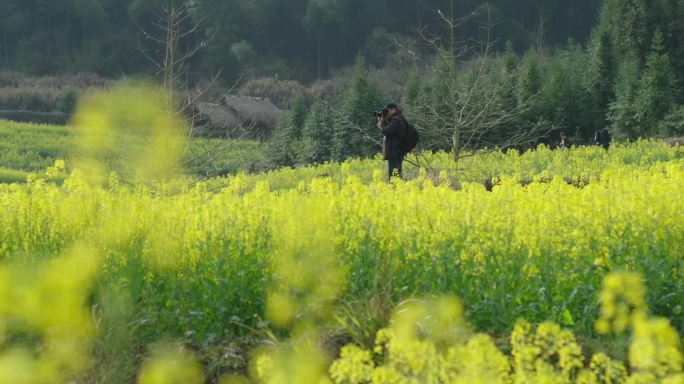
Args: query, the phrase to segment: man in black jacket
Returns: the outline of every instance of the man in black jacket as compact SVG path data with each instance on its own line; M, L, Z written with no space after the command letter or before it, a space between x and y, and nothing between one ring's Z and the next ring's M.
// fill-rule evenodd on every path
M612 137L608 129L609 128L604 128L597 130L595 133L595 141L596 145L599 145L604 147L604 149L609 150L610 147L612 142Z
M404 155L403 151L401 147L401 143L406 131L408 123L404 117L401 111L396 104L390 102L384 110L384 115L378 117L378 127L384 136L383 145L383 154L384 160L388 161L390 178L394 176L402 177L402 166Z

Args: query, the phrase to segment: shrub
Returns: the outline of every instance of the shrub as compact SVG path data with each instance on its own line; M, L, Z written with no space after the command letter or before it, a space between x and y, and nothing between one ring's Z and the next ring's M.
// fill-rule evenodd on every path
M242 96L261 97L269 99L281 109L285 109L289 108L290 104L298 94L305 94L305 87L296 81L288 80L280 80L274 77L263 77L248 81L242 86L238 92Z
M57 109L61 112L67 114L71 114L74 112L79 95L79 93L75 88L70 88L62 95L57 104Z
M680 106L672 112L666 116L659 126L659 133L665 137L684 136L684 106Z

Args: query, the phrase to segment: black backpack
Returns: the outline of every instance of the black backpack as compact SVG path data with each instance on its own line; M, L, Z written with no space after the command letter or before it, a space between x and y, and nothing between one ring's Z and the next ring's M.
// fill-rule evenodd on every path
M415 126L404 119L406 130L400 144L400 147L403 153L406 154L412 152L417 146L420 140L418 132Z
M595 132L595 142L597 145L601 145L605 146L610 144L612 140L612 138L608 129L604 128L600 129Z

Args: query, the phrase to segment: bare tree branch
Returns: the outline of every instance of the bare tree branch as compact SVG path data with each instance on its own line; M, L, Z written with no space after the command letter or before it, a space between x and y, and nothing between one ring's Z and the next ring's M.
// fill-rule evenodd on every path
M488 4L464 17L458 19L454 17L454 0L451 2L452 9L449 15L441 10L434 11L447 29L450 40L446 43L439 35L433 34L425 27L414 28L417 34L427 46L438 52L438 59L449 65L444 77L444 87L445 93L441 99L423 107L423 115L418 118L428 123L423 131L428 141L423 143L430 148L450 148L457 170L459 160L466 157L476 156L484 151L531 146L542 138L547 137L554 128L547 122L541 119L522 132L501 132L502 128L522 117L529 111L534 98L522 99L516 98L513 105L501 106L501 96L510 90L514 92L515 73L503 73L497 83L491 81L492 69L490 62L491 53L496 43L492 38L492 28L501 21L493 19ZM485 33L485 41L472 40L458 41L456 32L463 24L481 15L484 9L486 21L481 27ZM464 73L457 64L457 60L465 58L469 64ZM423 160L416 156L418 164Z
M197 180L192 181L190 185L194 185L203 180L220 175L221 171L212 165L222 152L227 151L252 130L254 122L249 116L241 118L237 131L219 138L214 142L210 142L197 153L192 153L194 147L190 144L195 140L198 130L197 125L202 119L196 107L197 103L206 97L210 90L215 88L222 71L221 69L204 85L192 85L189 76L189 61L208 45L211 40L215 37L215 33L189 44L185 41L203 32L202 25L205 18L194 19L189 11L187 4L177 5L167 2L153 12L155 19L145 27L137 25L140 32L138 39L139 49L156 70L156 74L163 83L168 103L168 111L186 121L187 128L186 137L185 158L181 165L182 168L194 167L206 170L205 174ZM236 90L241 78L226 92L230 93ZM222 99L212 101L218 106Z

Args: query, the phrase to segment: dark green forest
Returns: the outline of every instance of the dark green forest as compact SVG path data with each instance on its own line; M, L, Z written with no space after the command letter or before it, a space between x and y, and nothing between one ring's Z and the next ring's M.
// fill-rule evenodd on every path
M182 86L218 75L217 81L226 89L237 81L244 95L269 97L287 112L267 138L271 166L291 166L377 154L379 137L372 113L389 101L398 101L421 133L422 149L459 151L488 147L525 149L543 143L554 146L561 132L572 138L572 144L592 144L596 130L608 127L616 140L684 136L684 0L498 0L486 2L479 0L191 0L1 0L2 54L0 69L44 76L91 72L106 78L160 75L151 58L164 57L164 10L183 9L178 28L177 50L186 56Z
M386 43L394 38L415 37L415 30L426 25L436 33L444 32L436 11L451 12L451 0L184 0L1 0L0 7L2 34L2 54L0 67L38 74L58 74L66 72L92 72L107 76L148 72L152 70L139 48L139 40L144 40L144 31L149 31L162 9L170 4L188 7L191 17L186 24L199 27L180 43L191 46L198 41L207 41L207 47L194 58L193 73L198 74L223 70L223 76L230 80L245 71L266 75L274 74L305 80L328 75L334 69L352 63L357 54L364 53L373 64L382 64L381 54L392 48ZM496 0L490 2L492 19L496 20L494 33L501 46L509 39L521 50L538 44L555 45L564 43L570 38L582 42L586 40L596 19L599 0L581 0L569 2L556 0ZM485 15L481 14L477 19L464 25L459 32L461 41L481 37ZM454 5L455 18L468 15L482 7L482 0L457 0Z

